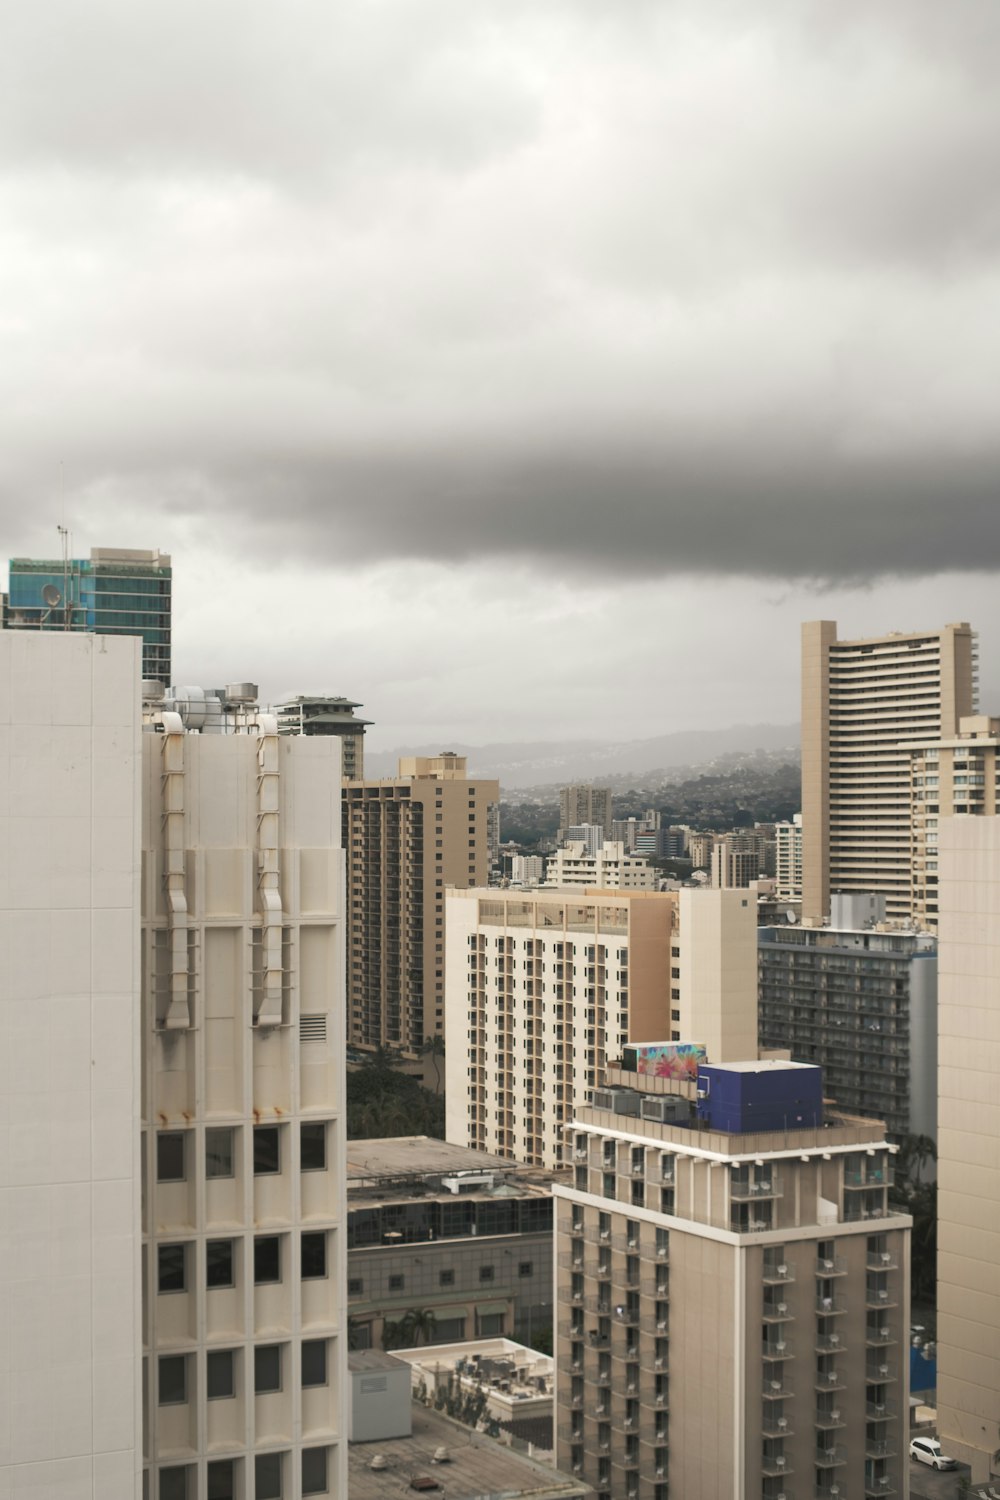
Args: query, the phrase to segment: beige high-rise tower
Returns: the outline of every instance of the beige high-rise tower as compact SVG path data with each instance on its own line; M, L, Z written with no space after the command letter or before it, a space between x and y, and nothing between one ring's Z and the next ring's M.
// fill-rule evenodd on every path
M415 1048L444 1031L444 889L485 885L488 880L490 831L500 792L497 780L469 780L462 755L401 758L397 779L345 781L343 839L346 854L348 926L348 1035L351 1042L365 1046L389 1045Z
M828 919L831 891L884 893L889 918L908 918L911 913L910 832L910 753L903 745L914 741L934 742L957 735L960 717L974 712L976 693L976 639L968 623L950 624L939 630L839 641L834 621L805 622L802 632L802 743L803 919L816 922Z
M1000 1262L1000 1106L997 1101L997 1076L1000 1065L1000 817L967 815L941 818L939 832L939 906L938 1291L938 1417L941 1440L947 1451L971 1466L974 1482L1000 1476L1000 1298L997 1291L997 1267Z

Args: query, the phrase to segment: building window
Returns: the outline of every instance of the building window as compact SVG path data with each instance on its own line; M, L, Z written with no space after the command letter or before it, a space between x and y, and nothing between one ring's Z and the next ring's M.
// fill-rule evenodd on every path
M282 1453L265 1453L255 1456L255 1492L256 1500L282 1500Z
M479 1267L479 1278L480 1282L492 1282L494 1279L494 1267L491 1265L484 1265Z
M232 1178L234 1174L234 1133L231 1127L213 1127L206 1129L205 1135L206 1178Z
M255 1175L270 1175L280 1172L280 1159L279 1126L256 1126L253 1132L253 1169Z
M301 1371L303 1388L324 1386L328 1383L327 1370L327 1341L321 1340L303 1340L301 1347Z
M206 1247L206 1287L211 1288L226 1288L234 1286L234 1241L227 1239L208 1241Z
M235 1461L231 1459L223 1459L209 1462L207 1468L207 1500L236 1500L235 1469Z
M352 1297L361 1297L364 1292L364 1283L362 1278L349 1278L348 1283L348 1295Z
M193 1474L192 1466L183 1466L161 1469L159 1475L159 1500L193 1500L194 1486L189 1481Z
M442 1270L439 1274L439 1285L442 1287L450 1287L454 1285L455 1279L455 1274L453 1269Z
M186 1132L159 1132L156 1137L157 1151L157 1182L164 1183L185 1181L186 1176L185 1153L185 1140Z
M158 1364L158 1404L161 1406L186 1403L188 1398L187 1389L187 1359L184 1355L160 1357Z
M324 1447L303 1449L301 1457L302 1465L302 1496L306 1496L327 1494L328 1489L327 1466L328 1450Z
M388 1277L388 1288L390 1292L404 1291L405 1287L405 1277L401 1274L395 1274Z
M274 1283L280 1281L280 1236L259 1236L254 1241L254 1279L256 1284Z
M523 1261L519 1263L518 1273L520 1278L527 1278L533 1276L533 1263L529 1261Z
M212 1350L207 1353L206 1362L206 1393L208 1399L226 1399L235 1397L235 1381L234 1352L230 1350Z
M327 1273L326 1262L326 1235L323 1231L314 1233L303 1233L301 1239L301 1275L303 1279L313 1279L325 1277Z
M158 1246L158 1289L160 1293L184 1292L186 1288L186 1244L176 1244L162 1245Z
M254 1387L257 1395L281 1391L281 1345L257 1345L254 1350Z
M300 1128L300 1167L302 1171L318 1171L326 1169L326 1122L319 1123L303 1123Z

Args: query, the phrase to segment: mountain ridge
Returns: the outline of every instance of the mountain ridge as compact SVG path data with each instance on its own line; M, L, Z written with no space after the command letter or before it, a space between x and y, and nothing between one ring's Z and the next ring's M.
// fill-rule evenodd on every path
M365 751L365 775L372 778L396 775L399 756L437 755L446 750L468 757L470 776L499 779L504 789L598 780L603 776L641 775L658 770L669 771L713 761L723 755L788 750L791 755L799 751L799 724L777 724L734 725L722 730L680 730L650 737L622 740L493 742L478 746L449 742L395 748L390 751Z

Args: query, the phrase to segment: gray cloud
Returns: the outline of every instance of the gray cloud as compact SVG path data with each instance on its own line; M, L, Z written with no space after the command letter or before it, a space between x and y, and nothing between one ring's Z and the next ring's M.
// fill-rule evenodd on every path
M704 572L841 580L996 567L999 464L997 425L1000 208L986 188L1000 153L1000 113L993 76L1000 12L975 0L842 0L612 4L612 0L506 0L355 3L133 5L123 0L55 0L44 6L11 6L0 63L0 395L7 420L0 502L9 516L48 510L107 540L125 522L226 540L245 555L309 566L399 558L529 560L558 577L581 568L625 577Z

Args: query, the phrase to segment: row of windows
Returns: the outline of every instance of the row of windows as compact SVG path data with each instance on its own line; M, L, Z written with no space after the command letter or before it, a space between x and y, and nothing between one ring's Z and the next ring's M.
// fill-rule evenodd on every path
M156 1135L157 1181L163 1183L187 1181L189 1173L189 1143L193 1138L193 1131L162 1131ZM205 1174L207 1178L232 1178L235 1174L235 1127L210 1127L205 1131ZM287 1126L265 1125L253 1127L253 1170L255 1175L280 1174L282 1158L282 1138ZM327 1165L327 1122L303 1122L300 1126L300 1167L302 1171L325 1170Z
M404 1274L396 1273L388 1275L387 1286L389 1292L401 1292L406 1290L406 1279ZM363 1278L349 1278L348 1283L348 1296L359 1297L364 1295L365 1286ZM478 1268L478 1278L481 1283L492 1283L495 1278L495 1267L491 1265L483 1265ZM451 1287L455 1285L455 1269L444 1269L439 1272L439 1287ZM522 1278L530 1278L534 1273L533 1261L520 1261L518 1267L518 1275Z
M158 1402L160 1406L186 1404L190 1398L190 1377L195 1356L191 1354L162 1355L158 1362ZM279 1393L283 1388L290 1345L277 1343L253 1346L254 1394ZM206 1397L210 1400L235 1398L237 1385L237 1362L242 1351L235 1349L214 1349L207 1352L205 1377ZM327 1340L304 1340L301 1345L301 1383L303 1388L323 1387L328 1384Z
M193 1241L160 1244L157 1248L157 1286L160 1294L184 1292L192 1288ZM236 1241L229 1239L209 1240L206 1245L206 1286L211 1289L233 1287L236 1283ZM277 1283L282 1280L282 1236L278 1235L255 1236L253 1254L254 1283L258 1285ZM300 1274L302 1279L321 1279L327 1276L327 1235L322 1232L302 1232L300 1246Z
M255 1500L280 1500L289 1491L287 1485L291 1454L278 1452L255 1455L254 1461ZM325 1447L303 1449L301 1453L301 1492L302 1496L323 1495L329 1492L329 1449ZM192 1464L159 1469L158 1500L197 1500L196 1469ZM235 1459L218 1459L207 1463L207 1500L236 1500L240 1461ZM149 1471L144 1474L144 1498L149 1496Z

